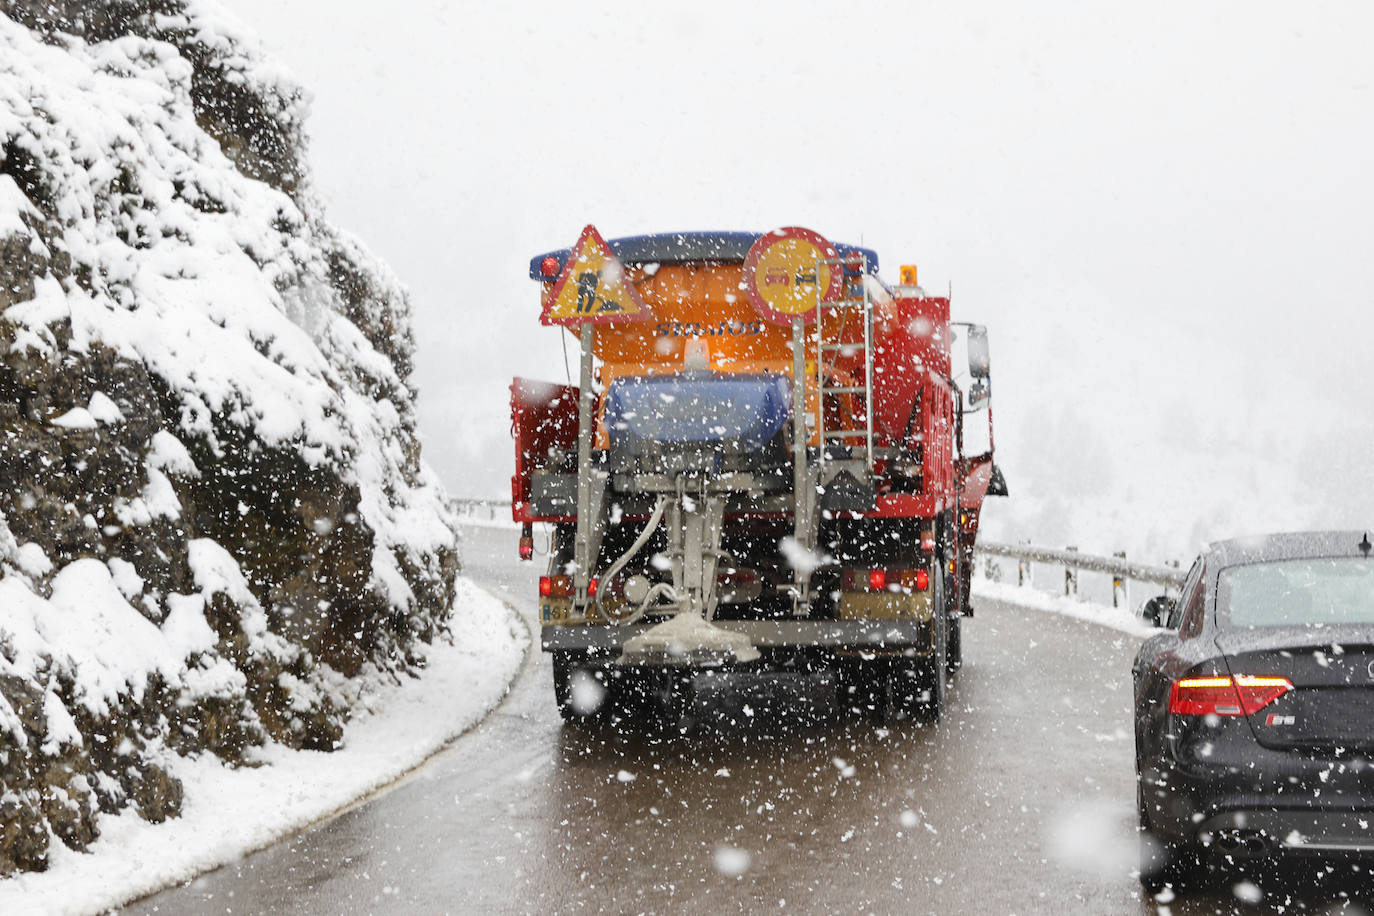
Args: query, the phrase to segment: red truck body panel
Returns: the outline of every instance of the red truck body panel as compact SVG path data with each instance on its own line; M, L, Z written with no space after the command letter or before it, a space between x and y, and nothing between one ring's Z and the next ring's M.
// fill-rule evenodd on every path
M572 386L515 378L511 386L511 429L515 444L515 472L512 478L512 514L516 522L526 524L536 521L569 521L572 517L551 516L535 517L529 513L529 499L533 472L550 467L550 450L559 449L571 450L576 447L578 427L578 389Z

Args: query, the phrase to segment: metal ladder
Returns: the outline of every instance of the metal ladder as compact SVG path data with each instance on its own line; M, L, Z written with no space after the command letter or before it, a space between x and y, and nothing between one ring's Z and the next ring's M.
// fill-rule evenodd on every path
M874 469L874 416L872 392L873 374L873 310L867 282L868 266L866 257L859 251L848 256L834 259L817 259L817 277L823 268L841 272L841 295L834 301L818 299L814 331L817 404L816 417L821 465L832 459L826 447L829 441L863 437L864 468L871 474ZM824 401L827 395L845 395L862 398L864 422L862 426L826 429ZM839 354L851 355L863 351L863 385L838 385L833 383ZM856 318L862 321L862 343L841 343L844 332ZM834 324L833 339L826 335L826 316L839 314L842 318ZM857 267L857 277L851 272Z

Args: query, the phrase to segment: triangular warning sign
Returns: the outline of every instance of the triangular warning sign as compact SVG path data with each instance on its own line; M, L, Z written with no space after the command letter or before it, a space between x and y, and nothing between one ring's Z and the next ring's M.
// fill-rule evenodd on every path
M602 323L643 320L652 316L617 258L593 225L587 225L582 232L552 290L540 319L542 324L579 325L587 322Z

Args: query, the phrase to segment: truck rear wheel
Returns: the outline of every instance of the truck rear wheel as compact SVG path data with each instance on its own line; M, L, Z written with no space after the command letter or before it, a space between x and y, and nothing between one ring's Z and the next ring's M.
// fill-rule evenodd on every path
M837 684L838 701L846 713L859 715L871 721L882 723L910 718L933 722L938 721L946 701L945 659L942 653L916 657L889 657L848 661L841 669Z
M948 617L946 668L947 674L953 676L962 666L962 615Z
M916 717L927 722L938 722L942 715L946 700L946 693L949 664L949 629L950 619L945 613L937 611L931 618L934 628L930 655L916 659L914 665L917 690L915 701L910 708ZM937 610L943 607L943 594L937 594L935 604Z
M856 715L872 721L884 721L888 715L889 704L890 659L876 658L848 657L839 661L836 671L837 700L845 715Z
M918 689L914 703L910 707L915 717L923 721L934 723L940 720L946 703L947 683L946 663L942 658L931 656L918 666L918 675L915 679Z
M694 676L691 669L678 669L670 667L665 667L645 673L649 676L648 684L651 688L648 709L650 724L663 732L673 734L685 733L690 727L689 717L695 698Z
M607 691L603 707L596 714L601 721L620 730L678 733L686 731L695 696L692 670L661 666L612 666L604 672Z
M942 573L936 578L938 590L933 605L945 614L945 672L952 677L962 666L962 626L963 612L967 597L962 571L957 578L949 569L949 561L958 549L958 538L954 513L941 519L939 540L942 546L939 563Z
M588 664L585 654L566 651L555 651L552 655L554 691L557 705L563 721L574 724L588 725L607 718L613 706L612 686L605 668Z

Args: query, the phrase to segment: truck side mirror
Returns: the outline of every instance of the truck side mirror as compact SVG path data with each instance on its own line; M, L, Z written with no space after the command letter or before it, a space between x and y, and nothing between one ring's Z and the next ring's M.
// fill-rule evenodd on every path
M967 393L967 407L968 411L976 410L986 405L990 397L990 389L985 379L975 378Z
M1147 600L1142 608L1142 618L1155 627L1162 627L1171 614L1175 604L1175 600L1167 595L1160 595Z
M975 379L988 379L990 375L990 354L988 336L986 327L979 325L970 325L968 329L967 349L969 365L969 375Z

